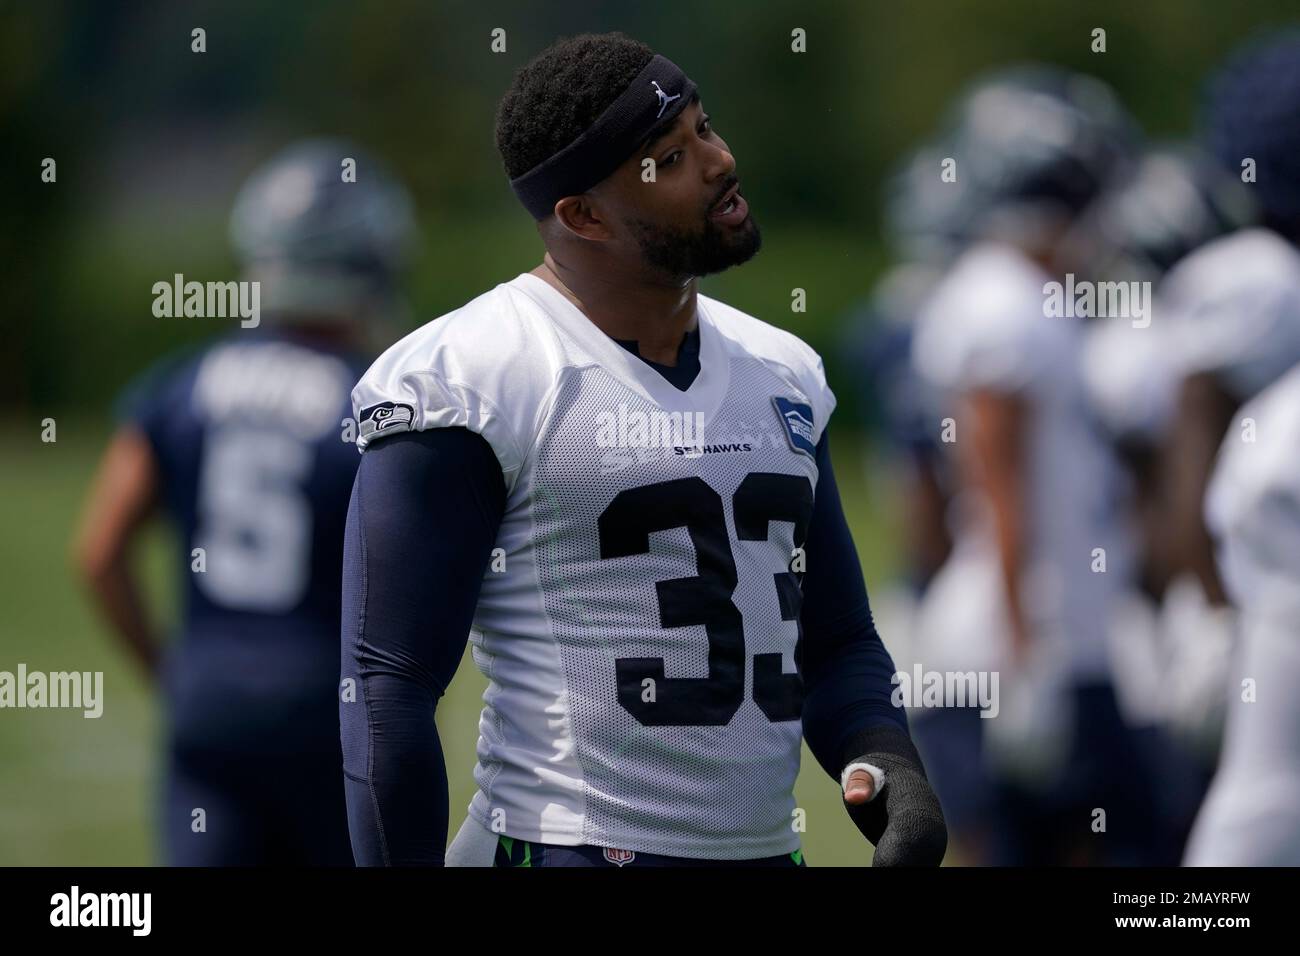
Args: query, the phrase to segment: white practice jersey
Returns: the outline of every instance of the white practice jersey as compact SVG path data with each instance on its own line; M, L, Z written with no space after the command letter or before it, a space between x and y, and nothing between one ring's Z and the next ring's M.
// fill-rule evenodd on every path
M590 844L696 858L741 859L789 853L800 845L791 824L802 734L796 671L798 587L788 568L808 528L817 476L814 450L835 404L817 355L796 338L707 296L699 295L700 372L684 392L602 332L548 282L526 272L405 337L381 356L353 392L363 447L387 432L461 425L485 437L500 463L507 487L506 510L497 540L500 557L485 574L470 638L475 661L490 681L481 718L472 819L509 837L562 845Z
M1158 442L1172 421L1182 369L1176 360L1175 346L1164 325L1154 322L1136 325L1129 317L1105 317L1092 320L1085 327L1082 356L1082 374L1088 401L1094 415L1112 439L1138 440L1151 444Z
M1250 398L1300 361L1300 251L1277 234L1263 229L1248 229L1217 239L1185 257L1172 269L1160 285L1154 308L1153 326L1160 325L1173 339L1173 352L1184 373L1214 372L1241 401Z
M1240 648L1225 680L1229 694L1224 750L1214 782L1189 843L1187 862L1196 865L1300 865L1300 696L1295 689L1300 685L1300 369L1298 365L1244 408L1239 418L1253 423L1253 434L1231 429L1222 447L1206 500L1206 520L1218 546L1219 561L1229 593L1240 610Z
M986 243L964 253L932 296L919 318L912 359L922 375L945 394L943 418L952 418L956 429L951 447L959 460L965 455L960 396L981 389L1017 394L1028 407L1024 454L1028 550L1021 599L1034 637L1076 682L1104 679L1109 672L1107 618L1115 590L1132 559L1117 526L1119 469L1087 407L1080 371L1083 328L1080 319L1045 315L1047 274L1011 247ZM930 667L998 667L1005 649L1007 618L990 511L980 495L967 487L960 496L954 554L929 589L918 626L935 654ZM1098 547L1105 550L1106 572L1095 571ZM935 434L942 434L942 422L934 422Z

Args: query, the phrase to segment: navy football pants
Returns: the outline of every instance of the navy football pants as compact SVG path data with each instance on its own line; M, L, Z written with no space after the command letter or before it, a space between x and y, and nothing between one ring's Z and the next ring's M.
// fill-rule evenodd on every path
M163 802L163 844L165 863L174 866L259 866L270 865L353 866L353 858L349 840L340 753L281 755L258 755L200 752L174 747L169 751Z

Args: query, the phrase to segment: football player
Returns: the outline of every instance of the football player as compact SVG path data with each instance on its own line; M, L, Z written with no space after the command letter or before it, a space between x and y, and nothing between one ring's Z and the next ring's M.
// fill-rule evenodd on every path
M1163 819L1172 827L1172 850L1179 854L1212 773L1218 734L1205 732L1215 724L1229 636L1215 627L1187 626L1186 580L1171 589L1161 451L1171 426L1180 373L1174 342L1163 316L1150 315L1145 323L1127 315L1111 315L1088 322L1083 351L1083 378L1092 412L1115 451L1126 479L1125 512L1136 546L1134 574L1119 593L1110 639L1116 688L1124 714L1145 742L1148 761L1157 767ZM1132 175L1096 201L1073 231L1073 252L1089 279L1156 284L1172 265L1212 240L1252 223L1257 214L1248 188L1198 147L1183 142L1147 149Z
M993 863L1136 862L1150 860L1147 843L1155 824L1152 781L1116 701L1108 649L1109 614L1117 585L1127 574L1126 546L1116 522L1116 468L1087 411L1079 366L1083 324L1073 313L1049 314L1048 284L1073 268L1063 257L1066 237L1083 212L1126 167L1133 135L1126 115L1108 88L1092 78L1049 67L1016 67L980 79L955 105L938 154L955 159L956 180L942 183L936 164L931 189L953 190L970 243L922 308L914 338L913 360L928 382L947 396L945 417L932 425L956 460L958 490L953 506L955 548L927 590L917 617L917 655L928 670L999 673L1001 706L987 718L974 707L943 707L916 724L926 759L934 753L935 780L946 806L964 807L962 841L976 859ZM1108 813L1104 839L1093 829L1098 806Z
M1218 546L1219 567L1227 592L1239 609L1239 648L1229 669L1231 692L1223 751L1214 782L1197 818L1186 856L1187 865L1236 866L1300 866L1300 696L1294 691L1300 678L1300 471L1300 365L1245 406L1242 414L1257 423L1259 438L1251 443L1230 432L1221 450L1206 501L1207 521Z
M947 842L943 819L907 731L905 714L890 702L892 663L876 632L829 463L827 424L836 403L817 355L797 338L698 291L698 278L746 262L761 241L728 146L713 127L695 86L673 62L619 33L561 40L518 72L497 113L497 141L513 190L534 220L545 247L544 261L399 341L378 360L354 391L363 454L349 511L344 583L342 729L350 827L358 863L558 866L803 865L793 793L803 739L842 792L848 813L875 847L874 864L939 864ZM467 636L489 685L479 726L477 792L450 851L445 768L433 713L461 657Z
M1173 572L1194 575L1210 607L1228 608L1202 507L1216 455L1242 404L1277 379L1300 358L1300 312L1297 308L1297 229L1300 182L1294 160L1297 136L1294 123L1279 120L1299 102L1295 32L1262 49L1251 47L1234 58L1211 83L1203 133L1206 147L1233 176L1251 172L1250 189L1260 210L1261 227L1240 230L1204 246L1178 263L1160 285L1156 314L1167 324L1182 375L1165 455L1163 496L1168 503L1167 559Z
M1300 32L1292 31L1239 50L1212 82L1206 119L1207 139L1226 169L1236 172L1250 160L1257 171L1252 189L1261 204L1265 228L1248 230L1211 244L1178 266L1168 297L1185 324L1190 370L1180 405L1188 448L1182 461L1205 469L1186 477L1188 495L1211 474L1203 507L1182 515L1184 538L1208 594L1235 605L1238 643L1228 669L1223 751L1212 787L1195 825L1185 860L1190 865L1300 865L1300 716L1295 689L1300 670L1297 640L1300 612L1300 511L1300 370L1300 167L1296 163L1300 131L1293 119L1300 108ZM1201 545L1217 544L1217 561L1207 565ZM1198 424L1192 413L1198 409L1206 418Z
M255 865L279 863L350 865L337 719L339 586L346 508L358 458L350 441L350 389L365 368L368 319L386 316L396 302L394 281L411 228L407 194L382 167L347 142L307 140L286 150L252 175L236 199L230 231L248 282L259 282L263 314L256 328L240 328L182 357L165 360L143 375L122 401L120 419L90 491L76 548L78 566L105 618L165 698L168 722L162 833L165 860L172 865ZM178 529L176 560L184 570L180 635L168 645L160 641L131 561L132 547L149 516L163 512ZM356 181L342 181L346 160L356 161Z

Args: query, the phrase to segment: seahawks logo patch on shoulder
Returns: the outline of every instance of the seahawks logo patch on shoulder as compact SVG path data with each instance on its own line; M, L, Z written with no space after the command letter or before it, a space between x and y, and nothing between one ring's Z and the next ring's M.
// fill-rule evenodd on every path
M412 426L414 418L414 407L408 404L389 401L385 401L363 408L360 415L359 428L359 437L364 438L377 434L384 433L408 431Z
M780 397L773 397L773 402L784 427L785 435L793 451L816 457L816 448L813 442L814 424L813 413L810 405Z

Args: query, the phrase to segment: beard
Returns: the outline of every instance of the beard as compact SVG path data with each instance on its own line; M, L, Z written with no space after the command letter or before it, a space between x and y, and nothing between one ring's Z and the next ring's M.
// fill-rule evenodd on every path
M654 225L641 220L633 220L631 224L644 261L653 268L675 278L699 277L721 272L751 259L761 249L761 232L751 214L740 227L722 227L706 218L700 230L692 231Z

